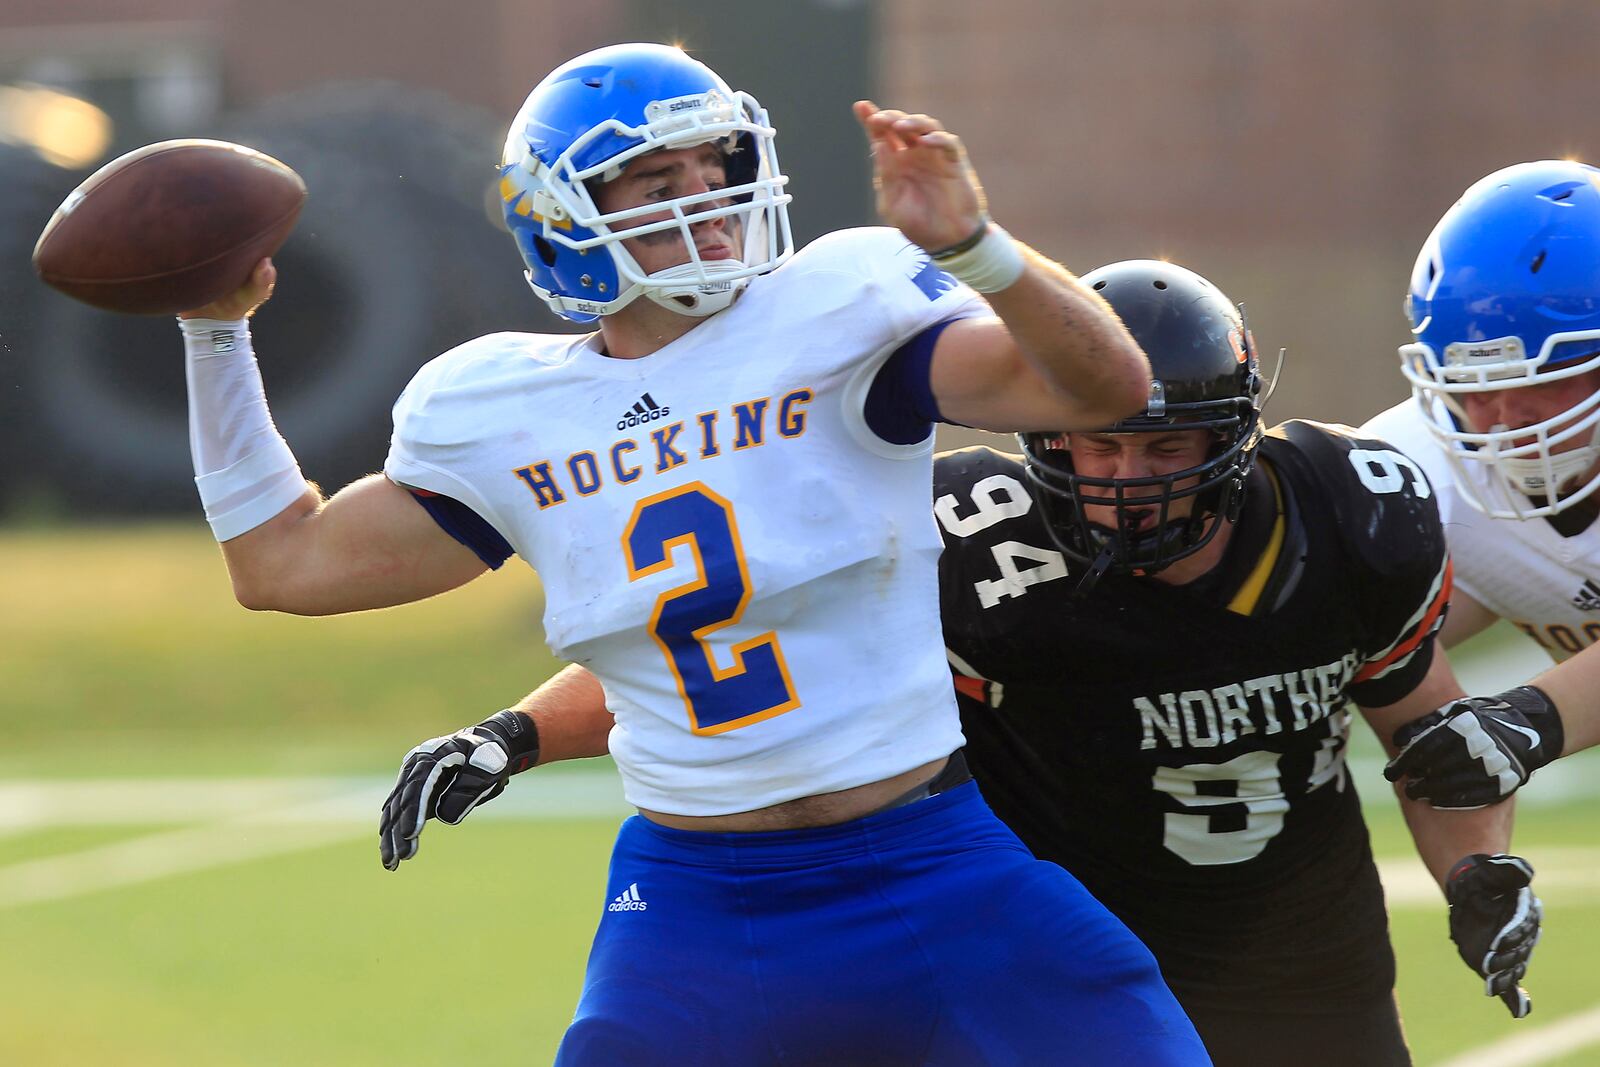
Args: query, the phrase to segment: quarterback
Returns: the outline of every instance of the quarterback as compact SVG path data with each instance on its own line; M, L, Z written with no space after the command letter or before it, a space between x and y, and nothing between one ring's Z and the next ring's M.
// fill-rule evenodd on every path
M316 615L404 603L454 588L517 554L543 578L546 638L557 655L591 668L615 717L608 741L636 815L620 829L581 1000L558 1057L561 1064L734 1064L1205 1063L1204 1051L1144 947L1061 869L1035 860L985 806L959 759L960 725L939 643L936 530L927 511L934 421L1021 430L1105 423L1140 404L1148 367L1138 347L1096 294L992 224L960 141L930 117L855 105L872 147L883 227L838 232L794 252L773 127L757 102L675 47L624 44L582 54L540 81L511 125L501 168L500 196L534 291L558 314L597 326L588 336L499 334L476 339L427 363L400 397L385 469L326 499L304 479L267 413L244 316L270 293L273 268L264 262L245 290L184 317L197 483L243 604ZM414 855L427 817L456 822L520 769L561 756L570 738L513 709L412 750L381 818L380 857L391 871Z
M1469 808L1501 800L1547 762L1600 740L1600 491L1600 169L1575 161L1553 160L1519 164L1494 172L1472 185L1439 221L1418 255L1406 303L1414 340L1401 349L1401 365L1414 397L1372 419L1367 427L1395 442L1426 472L1436 491L1457 566L1457 583L1443 639L1452 644L1501 619L1509 620L1559 663L1528 684L1498 695L1453 702L1401 732L1406 745L1387 773L1406 778L1406 791L1443 807Z

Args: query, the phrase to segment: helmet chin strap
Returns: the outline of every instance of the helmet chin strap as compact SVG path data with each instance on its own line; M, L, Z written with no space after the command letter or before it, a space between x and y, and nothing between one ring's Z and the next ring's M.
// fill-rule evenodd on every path
M1179 518L1161 530L1136 539L1127 530L1119 535L1101 525L1098 530L1108 530L1104 536L1098 537L1099 549L1071 594L1083 598L1118 561L1115 547L1120 541L1133 547L1134 541L1151 549L1149 553L1155 559L1146 564L1132 559L1125 561L1126 572L1145 576L1159 573L1196 550L1184 551L1189 543L1188 531L1195 531L1196 542L1209 522L1234 522L1238 516L1235 508L1234 513L1225 519L1207 509L1197 522L1194 517ZM1164 555L1163 550L1171 550L1171 555Z
M1590 443L1574 450L1549 456L1548 467L1543 457L1494 457L1494 466L1513 487L1525 495L1546 497L1553 501L1559 496L1561 487L1589 473L1600 460L1600 425L1597 425L1590 438Z
M1115 534L1100 539L1099 551L1074 589L1073 597L1082 597L1092 590L1104 574L1108 573L1117 561L1113 546L1118 542ZM1158 550L1162 545L1181 547L1185 533L1189 528L1192 520L1185 518L1175 521L1163 530L1140 539L1147 544L1156 543ZM1136 573L1146 575L1155 573L1175 561L1169 560L1157 565L1129 564L1129 569ZM1132 542L1126 531L1122 535L1122 541Z
M1074 600L1083 598L1095 587L1100 579L1110 568L1114 560L1114 555L1110 544L1105 544L1078 582L1071 595Z
M1548 469L1553 478L1546 480L1546 464L1540 459L1521 458L1517 459L1504 458L1497 460L1496 466L1513 487L1525 495L1554 498L1560 495L1560 488L1590 470L1600 458L1600 448L1588 446L1581 449L1553 457Z
M730 306L749 279L717 280L718 274L728 274L744 269L743 261L730 259L702 264L705 275L711 278L710 282L701 281L701 268L690 262L650 274L649 279L652 284L640 286L646 296L655 302L677 313L693 317L709 316ZM680 278L684 280L682 284L670 284Z

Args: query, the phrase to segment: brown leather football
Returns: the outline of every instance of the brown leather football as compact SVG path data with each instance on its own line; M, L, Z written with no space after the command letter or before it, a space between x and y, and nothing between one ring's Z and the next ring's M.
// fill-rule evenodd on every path
M248 147L221 141L182 138L149 145L112 160L79 185L56 210L36 244L32 263L41 280L67 295L104 310L138 314L172 314L202 307L244 285L255 263L279 249L296 223L307 194L303 180L286 164Z

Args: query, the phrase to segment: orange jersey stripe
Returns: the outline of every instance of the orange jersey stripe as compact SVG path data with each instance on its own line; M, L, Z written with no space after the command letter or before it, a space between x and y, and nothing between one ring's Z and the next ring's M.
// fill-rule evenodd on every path
M976 678L965 675L953 674L955 690L960 694L981 703L987 703L987 695L985 691L986 683L983 679Z
M1412 635L1398 644L1381 660L1369 663L1356 674L1354 681L1359 682L1367 680L1384 671L1390 666L1414 652L1432 633L1449 600L1453 584L1453 560L1447 559L1439 591Z

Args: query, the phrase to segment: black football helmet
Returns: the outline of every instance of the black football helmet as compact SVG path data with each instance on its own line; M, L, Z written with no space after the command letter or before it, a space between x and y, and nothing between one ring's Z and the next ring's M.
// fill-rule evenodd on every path
M1222 522L1237 520L1244 486L1262 436L1259 362L1241 309L1208 280L1189 270L1166 261L1134 260L1109 264L1081 277L1110 304L1148 356L1152 373L1148 405L1143 412L1092 432L1128 434L1206 429L1215 437L1203 463L1168 475L1121 479L1084 477L1074 470L1066 433L1020 433L1029 485L1055 542L1068 559L1089 568L1086 584L1107 571L1153 573L1200 550L1217 534ZM1087 520L1087 506L1114 507L1119 522L1114 529ZM1173 503L1191 497L1195 500L1187 516L1172 516ZM1139 516L1155 510L1157 521L1151 528L1138 530Z

